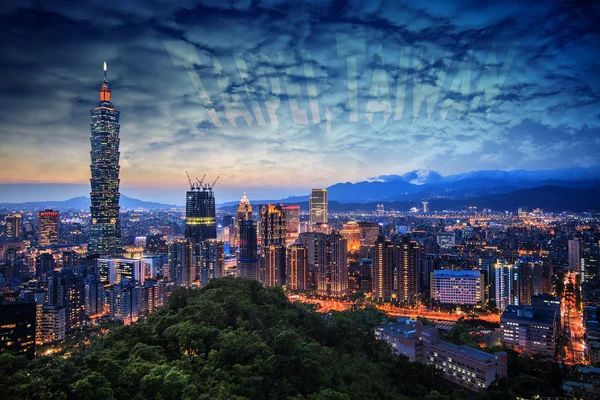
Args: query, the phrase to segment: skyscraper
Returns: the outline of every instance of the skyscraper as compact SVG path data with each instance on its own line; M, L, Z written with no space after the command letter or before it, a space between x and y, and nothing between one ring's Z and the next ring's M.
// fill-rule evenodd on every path
M309 201L309 219L311 225L322 224L326 224L328 221L328 194L327 189L313 189Z
M40 247L54 245L58 244L59 228L59 212L48 209L48 210L38 212L38 234L39 236L38 243Z
M239 203L234 223L233 224L233 240L230 240L234 247L238 247L240 238L240 226L244 221L248 221L252 220L252 206L248 198L245 193L244 193Z
M106 63L104 69L104 79L100 89L98 106L90 111L91 117L91 208L91 224L88 248L88 254L94 256L113 256L122 254L121 230L119 216L119 200L120 196L119 189L119 156L119 133L120 127L119 122L120 112L115 109L111 101L111 93L106 76Z
M212 190L212 186L206 185L202 186L200 182L196 185L192 184L186 195L186 213L185 238L197 242L208 239L217 239L215 209L215 201L214 194Z
M245 192L242 197L238 206L237 213L236 217L237 221L245 221L252 220L252 206Z
M259 279L258 272L257 238L257 229L256 222L251 220L241 220L238 222L239 244L239 251L238 262L236 270L236 276L257 280Z
M22 218L21 214L10 214L5 217L6 229L6 236L7 240L18 240L21 235L21 224Z
M262 248L261 263L261 279L266 286L281 286L285 284L285 279L286 275L285 271L286 257L285 245L286 235L286 217L282 204L276 205L269 204L259 206L261 241Z

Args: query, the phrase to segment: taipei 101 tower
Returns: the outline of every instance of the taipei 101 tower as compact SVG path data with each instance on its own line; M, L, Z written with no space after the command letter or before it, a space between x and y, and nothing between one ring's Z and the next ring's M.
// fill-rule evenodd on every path
M119 133L120 127L119 122L120 112L115 109L111 101L111 91L108 84L106 72L106 63L104 63L104 79L100 89L98 106L90 111L91 118L91 225L88 246L88 256L104 257L117 256L123 254L119 214L119 182L119 155Z

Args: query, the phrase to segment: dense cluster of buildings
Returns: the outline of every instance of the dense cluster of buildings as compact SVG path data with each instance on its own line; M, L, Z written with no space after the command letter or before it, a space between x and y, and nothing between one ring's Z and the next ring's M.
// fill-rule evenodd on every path
M407 212L385 209L385 204L378 204L375 210L330 211L327 188L312 189L306 211L296 204L252 204L245 193L237 205L216 208L214 186L196 178L185 195L185 210L121 210L119 186L119 113L111 103L111 92L105 74L100 90L98 106L91 110L91 206L89 212L66 210L6 210L0 229L0 290L3 294L0 318L0 350L13 349L34 357L36 345L60 341L80 327L106 319L132 323L164 305L171 291L178 287L202 287L217 277L234 276L257 280L269 287L279 287L335 301L356 294L373 302L450 311L490 311L500 313L500 340L504 346L552 358L560 355L559 336L567 331L575 338L580 334L573 316L578 308L583 310L582 338L586 361L600 362L600 328L597 314L600 292L594 287L600 268L600 223L594 215L549 214L537 209L532 214L520 209L518 213L469 210L437 212L428 209L428 202ZM506 354L484 352L440 340L436 329L425 329L417 321L405 320L377 328L378 337L389 342L396 353L442 368L447 377L470 389L487 388L497 376L506 376ZM563 296L562 302L552 294Z

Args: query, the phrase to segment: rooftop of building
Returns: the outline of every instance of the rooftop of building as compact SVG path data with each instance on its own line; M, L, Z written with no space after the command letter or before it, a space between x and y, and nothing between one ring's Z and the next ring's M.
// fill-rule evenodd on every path
M482 361L493 361L497 360L498 355L505 354L504 352L490 353L480 350L475 349L464 345L456 345L452 343L444 341L440 341L439 344L445 347L452 349L457 352L459 352Z
M543 308L536 308L532 306L524 305L523 306L509 305L501 315L501 321L508 319L512 321L520 321L529 323L534 322L551 325L554 324L556 316L556 310Z
M476 278L480 278L481 274L479 270L434 270L434 278L471 278L475 279Z
M586 367L579 367L578 370L580 373L589 374L596 374L600 375L600 368L596 367L588 366L584 366Z
M391 335L397 337L402 336L406 337L410 337L417 333L418 328L417 321L413 320L409 318L400 318L395 322L391 322L387 324L375 327L375 330L383 334Z

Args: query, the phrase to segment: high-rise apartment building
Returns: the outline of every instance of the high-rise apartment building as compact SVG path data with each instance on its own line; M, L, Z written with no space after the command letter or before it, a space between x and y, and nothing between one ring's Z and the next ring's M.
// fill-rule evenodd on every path
M193 261L193 244L191 240L185 239L180 239L169 243L168 246L168 263L165 269L165 278L179 285L190 287L197 278L197 273Z
M569 271L578 272L583 272L583 267L584 263L583 258L583 245L581 240L577 238L578 239L572 239L568 241L568 263Z
M109 312L109 316L111 319L120 321L127 325L137 321L139 314L139 307L140 289L139 284L131 281L124 281L118 284L110 286L107 291L107 301Z
M326 296L341 297L346 295L348 290L348 275L347 252L347 242L345 238L338 234L321 235L318 245L318 268L317 293Z
M499 310L503 311L508 305L512 305L514 301L513 294L513 275L514 265L503 260L499 260L492 265L493 271L489 276L494 281L490 283L488 295L490 300L494 300L496 306Z
M401 240L392 247L392 264L396 266L394 279L395 285L394 290L398 300L400 303L413 304L418 301L420 293L419 289L420 285L419 272L420 256L421 256L419 243L405 235Z
M207 240L204 240L195 244L197 248L196 252L199 256L198 260L197 270L200 277L200 281L202 285L206 285L211 279L215 279L223 277L224 269L224 243L215 239L211 239Z
M60 222L59 217L59 212L51 210L47 210L43 211L38 211L38 245L41 247L47 246L54 245L58 244L59 232L59 226Z
M6 231L6 240L19 240L21 236L21 228L22 218L21 214L10 214L5 217Z
M35 341L40 344L51 343L65 339L66 329L66 308L62 306L50 305L44 305L42 308L40 317L38 321L39 326L38 326L37 331L39 336Z
M286 285L288 289L302 291L307 289L307 277L308 273L307 262L307 250L302 243L293 243L288 250L286 271L287 269Z
M262 247L262 255L261 260L262 264L261 269L262 281L265 286L269 287L282 286L285 284L286 274L286 249L284 245L279 243L273 243Z
M49 253L41 253L36 257L35 264L35 274L36 278L43 280L47 280L47 274L55 269L55 261L53 256Z
M328 194L327 189L312 189L311 195L309 201L309 220L311 225L324 224L328 223Z
M90 275L86 278L85 285L85 311L87 318L94 319L101 317L104 313L105 296L104 285L96 275Z
M391 299L393 288L394 266L392 265L391 254L391 242L383 236L379 236L375 242L372 255L372 271L371 275L372 283L372 294L374 299L380 301L390 301Z
M123 254L119 213L120 209L119 204L120 197L119 186L120 182L119 175L120 167L119 162L120 154L119 150L120 112L115 109L111 101L111 94L106 75L106 65L105 63L104 76L100 91L98 106L90 111L91 117L91 208L91 219L90 236L88 246L88 254L94 256L113 256Z

